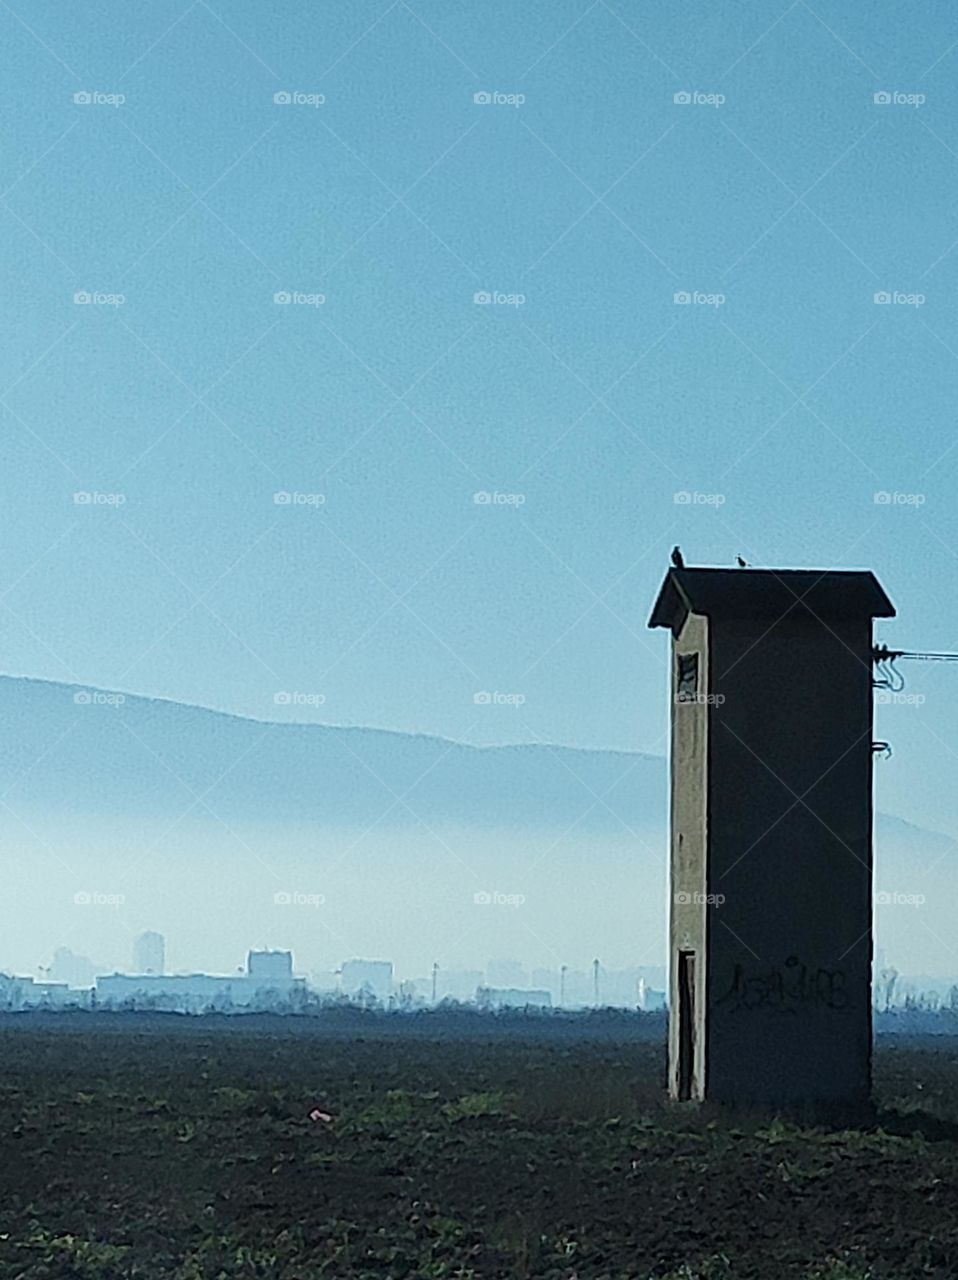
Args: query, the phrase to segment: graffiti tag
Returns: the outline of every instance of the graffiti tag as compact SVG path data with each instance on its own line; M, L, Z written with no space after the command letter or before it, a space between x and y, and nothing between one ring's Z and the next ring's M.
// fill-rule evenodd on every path
M716 1002L737 1009L772 1009L794 1012L809 1006L836 1010L845 1008L847 1004L845 973L839 969L810 968L793 955L787 958L783 966L773 966L762 972L748 974L743 963L736 964L730 989Z

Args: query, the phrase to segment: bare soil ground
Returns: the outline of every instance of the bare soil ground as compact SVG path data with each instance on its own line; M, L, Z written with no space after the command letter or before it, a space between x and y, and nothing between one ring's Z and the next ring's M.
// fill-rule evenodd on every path
M0 1019L0 1277L28 1280L162 1280L454 1277L464 1280L542 1276L543 1280L903 1280L958 1277L958 1040L880 1040L876 1054L877 1123L864 1129L826 1130L763 1117L716 1116L663 1101L663 1046L636 1037L593 1039L545 1033L457 1037L301 1034L281 1019L257 1021L255 1031L233 1019L229 1030L167 1018L128 1020L118 1015L88 1023Z

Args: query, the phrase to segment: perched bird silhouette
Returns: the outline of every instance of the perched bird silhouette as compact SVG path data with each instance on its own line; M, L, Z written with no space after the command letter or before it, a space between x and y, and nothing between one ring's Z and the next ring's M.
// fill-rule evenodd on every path
M736 556L736 562L739 568L743 568L750 567L747 561L740 556Z
M672 565L676 568L684 568L685 566L684 559L681 552L680 547L677 545L672 548L671 559Z

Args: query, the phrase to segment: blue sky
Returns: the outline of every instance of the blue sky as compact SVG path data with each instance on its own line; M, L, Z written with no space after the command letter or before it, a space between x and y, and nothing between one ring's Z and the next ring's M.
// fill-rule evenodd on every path
M0 649L4 671L148 693L240 712L425 731L482 743L540 739L664 752L666 640L644 629L673 542L691 563L875 568L900 611L881 637L906 648L956 648L958 307L958 14L952 6L836 3L669 5L608 0L353 0L341 3L14 0L0 5L2 200L0 354ZM896 749L879 776L879 803L927 825L958 830L951 668L912 668L909 685L925 702L879 709L879 731ZM525 702L475 705L476 691L520 693ZM323 698L277 706L279 691ZM74 302L80 292L124 301ZM477 292L513 299L477 305ZM311 499L275 503L277 491Z

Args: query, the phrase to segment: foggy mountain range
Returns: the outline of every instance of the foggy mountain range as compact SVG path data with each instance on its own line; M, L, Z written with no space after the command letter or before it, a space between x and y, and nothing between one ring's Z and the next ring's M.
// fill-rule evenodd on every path
M660 824L666 801L664 759L635 753L542 746L473 747L434 737L374 729L260 721L174 702L29 679L0 676L0 792L12 807L25 813L175 815L177 809L202 793L205 805L224 816L258 822L369 823L392 804L391 822L402 825L422 820L510 827L562 827L582 818L591 829Z
M299 969L331 967L351 954L393 958L405 971L425 971L434 958L468 967L505 954L533 965L586 964L600 952L610 965L655 964L663 960L666 916L667 761L646 754L541 745L474 747L426 736L372 729L258 721L168 701L16 677L0 677L0 834L8 855L0 966L32 971L61 943L127 965L131 936L141 928L156 927L169 936L172 966L233 969L250 945L293 945ZM958 889L956 841L881 813L876 822L877 891L925 897L920 905L878 905L878 943L899 968L948 976L958 972L944 900ZM313 911L274 905L280 891L323 898ZM76 907L75 894L90 891L123 901L101 910ZM476 906L480 891L524 898L520 906Z

